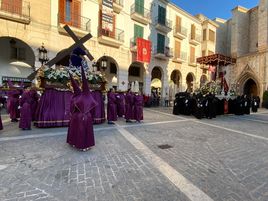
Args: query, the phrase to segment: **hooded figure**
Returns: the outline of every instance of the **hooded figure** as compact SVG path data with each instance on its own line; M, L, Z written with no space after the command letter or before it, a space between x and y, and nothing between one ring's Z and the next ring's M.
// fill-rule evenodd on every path
M32 113L31 107L32 103L32 99L30 91L31 90L25 89L20 99L20 105L21 109L20 110L21 116L19 124L19 128L23 129L24 130L29 130L31 129Z
M19 104L19 98L20 92L18 90L14 89L11 90L7 92L8 97L7 102L7 109L10 116L11 122L18 122L17 118L19 118L19 108L18 110ZM8 85L10 88L14 88L14 87L13 83L9 80L8 81Z
M95 145L93 126L93 118L91 112L97 105L97 103L92 96L90 91L88 85L83 67L81 67L82 87L82 91L79 87L76 82L70 74L70 77L73 89L73 96L71 100L70 109L71 116L68 130L67 139L67 143L78 149L85 151L91 147Z
M134 119L138 122L141 122L139 121L143 120L143 97L139 91L139 84L137 80L135 83L135 94L133 100L134 103L133 110Z
M3 126L1 116L1 112L0 114L0 130L3 130ZM2 106L2 103L0 103L0 110ZM1 96L0 95L0 97L1 97Z

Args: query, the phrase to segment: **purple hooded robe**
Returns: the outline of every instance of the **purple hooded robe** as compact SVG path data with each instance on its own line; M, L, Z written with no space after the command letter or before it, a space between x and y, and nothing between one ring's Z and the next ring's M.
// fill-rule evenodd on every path
M116 98L116 94L113 92L108 92L107 97L108 97L107 112L107 120L110 121L117 121L117 111Z
M131 92L127 92L127 94L125 96L125 119L128 120L133 119L133 94Z
M124 114L125 116L125 97L123 93L118 93L116 96L117 102L116 100L117 106L117 113L118 117L123 117Z
M20 104L21 108L20 111L21 115L19 124L19 128L25 129L29 129L31 128L32 114L31 103L32 105L32 98L30 92L31 91L26 90L22 95L21 99L20 100Z
M143 120L143 96L141 95L135 95L134 98L134 119L137 121Z

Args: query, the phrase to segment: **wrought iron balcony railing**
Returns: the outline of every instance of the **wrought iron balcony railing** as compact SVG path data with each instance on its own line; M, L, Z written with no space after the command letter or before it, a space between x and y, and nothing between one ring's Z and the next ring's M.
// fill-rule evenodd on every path
M23 20L27 22L30 22L30 2L24 1L19 2L21 3L14 3L17 1L6 1L0 0L0 17L14 20L19 19Z
M154 52L152 53L157 54L163 54L167 57L172 57L173 55L173 49L168 47L164 47L156 46L154 48Z
M200 43L201 41L201 35L200 34L192 33L190 35L190 39L196 41Z
M131 7L131 14L132 14L136 13L146 18L150 19L150 10L146 9L142 6L138 5L134 3Z
M75 13L71 13L70 16L68 16L63 13L58 13L58 22L63 24L67 24L73 27L86 31L90 32L91 31L90 28L91 20L88 18L82 16Z
M117 40L121 42L124 42L124 31L116 28L113 32L112 30L112 32L101 28L99 28L98 34L99 38L100 36L104 36Z
M163 19L158 16L156 18L155 16L154 22L156 26L158 24L166 27L172 29L172 21L168 19Z
M123 0L113 0L113 2L123 7Z
M176 52L175 50L174 55L174 59L176 60L177 59L186 61L187 59L187 52Z
M187 34L187 28L182 26L175 25L174 28L174 33L178 33L184 35L186 38Z

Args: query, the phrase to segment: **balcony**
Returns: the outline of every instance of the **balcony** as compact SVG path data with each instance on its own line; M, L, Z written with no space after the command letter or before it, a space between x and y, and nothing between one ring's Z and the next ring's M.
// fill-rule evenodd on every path
M91 23L91 20L88 18L72 13L71 12L70 18L69 18L62 13L58 13L58 29L59 33L68 35L67 34L64 28L63 28L66 24L70 26L71 27L73 31L78 37L82 37L86 34L87 34L91 31L90 27Z
M123 0L113 0L113 11L118 14L120 13L123 8Z
M137 5L134 3L131 7L131 19L132 19L145 25L147 25L151 22L150 11L151 10L148 10L141 6Z
M194 45L199 45L201 42L201 35L197 34L190 34L189 37L189 42Z
M187 28L186 28L182 26L174 26L173 30L174 30L173 36L182 40L186 38L187 36Z
M181 63L187 61L187 53L185 52L177 52L179 53L174 52L174 55L173 62Z
M136 39L135 38L131 38L130 41L130 50L133 52L137 52L137 46Z
M110 46L117 47L117 48L124 44L124 31L119 29L115 29L113 32L100 28L99 27L98 34L98 39L99 43L101 43Z
M197 57L193 57L189 56L188 61L188 65L191 66L196 67L197 65Z
M171 31L172 29L172 22L169 20L163 20L161 19L157 16L154 20L154 24L156 29L162 32L167 33Z
M153 54L154 54L154 57L162 60L167 60L172 57L173 57L173 50L171 48L167 47L162 48L160 47L155 46Z
M25 24L29 24L31 20L30 17L30 3L25 1L22 1L21 4L16 4L12 1L7 2L7 1L0 0L0 18L9 20Z

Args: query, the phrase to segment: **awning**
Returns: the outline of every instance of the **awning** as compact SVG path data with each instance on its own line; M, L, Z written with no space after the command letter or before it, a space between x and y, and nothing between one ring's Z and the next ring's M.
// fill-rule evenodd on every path
M236 63L236 59L226 56L225 56L221 54L212 54L214 55L205 56L197 58L197 63L206 65L217 66L226 66L231 64L235 64Z

